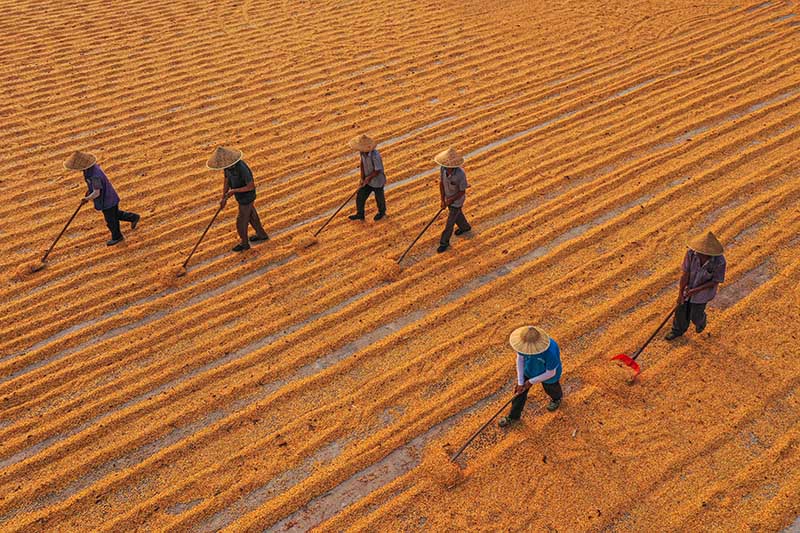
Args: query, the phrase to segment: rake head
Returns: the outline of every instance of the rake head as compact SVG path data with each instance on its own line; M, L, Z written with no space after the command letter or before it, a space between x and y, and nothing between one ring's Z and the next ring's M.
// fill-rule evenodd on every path
M629 378L629 382L633 380L640 374L641 370L639 365L634 359L629 356L625 354L620 354L611 358L612 361L618 361L629 368L632 372L632 376Z

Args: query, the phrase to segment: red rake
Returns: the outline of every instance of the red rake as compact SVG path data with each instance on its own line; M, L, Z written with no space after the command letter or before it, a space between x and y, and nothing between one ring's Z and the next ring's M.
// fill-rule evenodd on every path
M678 308L676 305L663 320L655 331L639 349L631 357L623 353L615 356L610 359L613 361L620 361L631 369L632 369L633 373L631 380L635 379L640 374L641 370L639 364L635 361L653 339L654 339L664 326L672 317Z

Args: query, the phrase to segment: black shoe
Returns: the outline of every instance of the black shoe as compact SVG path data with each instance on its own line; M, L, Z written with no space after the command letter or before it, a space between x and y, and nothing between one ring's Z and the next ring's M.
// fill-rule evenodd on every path
M462 231L459 227L455 231L455 235L459 236L469 232L471 231L471 227L467 229Z
M437 253L441 253L445 251L449 248L449 244L440 244L440 245L437 249Z
M705 323L701 326L697 326L695 327L697 334L702 333L706 327L707 323Z
M676 333L672 331L670 331L664 338L665 340L670 341L675 339L681 336L681 335Z
M267 241L269 238L268 234L263 237L259 237L258 235L253 235L249 237L249 241L253 243L261 242L263 241Z
M374 221L378 221L385 217L385 213L379 213L375 215L373 219Z
M559 400L552 400L546 407L548 411L552 412L558 409L561 404L562 399L557 399Z
M356 214L352 215L350 215L349 218L351 220L360 220L362 221L366 218L362 215Z
M514 419L508 416L504 416L498 420L498 426L501 428L505 428L518 423L520 422L520 419Z
M135 220L131 221L131 230L135 230L140 220L141 216L137 214L134 219Z
M120 236L119 238L113 238L107 241L107 246L111 246L115 245L124 240L124 236Z
M245 244L239 243L233 249L232 247L232 251L237 252L245 251L250 249L250 245L249 244Z

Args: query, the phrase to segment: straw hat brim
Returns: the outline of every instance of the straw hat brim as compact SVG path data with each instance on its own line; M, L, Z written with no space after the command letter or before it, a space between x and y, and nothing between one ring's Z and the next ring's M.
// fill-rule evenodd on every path
M723 255L724 251L724 247L722 245L713 234L707 234L709 235L700 236L693 239L687 243L688 248L698 253L713 257Z
M77 162L73 161L73 158L71 157L62 164L66 170L77 171L83 171L93 166L97 161L95 156L91 154L85 154L88 158L85 162L81 164L77 164Z
M215 163L213 154L207 162L207 168L214 170L223 170L232 166L239 162L243 157L243 152L238 150L234 150L238 154L235 159L235 160L229 163Z
M457 168L463 166L465 160L463 156L459 155L455 157L448 157L448 154L446 152L437 155L433 160L439 165L446 168Z
M360 152L369 152L376 148L377 144L374 140L368 138L366 139L352 139L349 143L350 148L355 151Z
M514 330L509 337L509 342L512 348L517 352L524 355L537 355L546 351L550 345L550 336L541 328L534 326L523 326ZM532 344L524 339L524 335L530 327L533 327L540 335L539 339Z

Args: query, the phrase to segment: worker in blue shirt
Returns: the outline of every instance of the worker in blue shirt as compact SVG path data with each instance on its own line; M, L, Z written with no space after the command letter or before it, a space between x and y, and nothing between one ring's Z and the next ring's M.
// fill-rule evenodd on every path
M536 326L522 326L511 333L509 340L511 346L517 353L516 363L517 375L517 383L514 390L515 397L508 415L500 419L498 423L501 428L519 421L531 386L540 382L551 401L547 406L548 411L554 411L560 407L563 393L560 381L562 370L559 347L556 342L542 329Z

